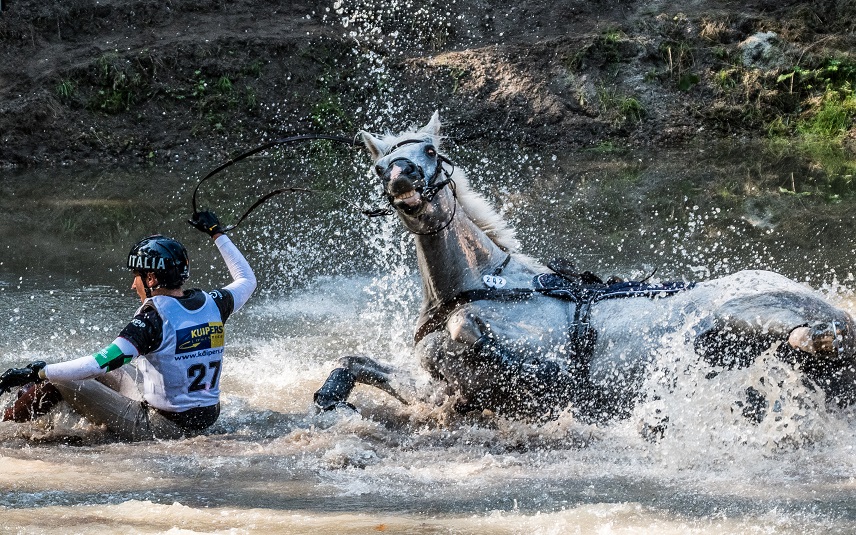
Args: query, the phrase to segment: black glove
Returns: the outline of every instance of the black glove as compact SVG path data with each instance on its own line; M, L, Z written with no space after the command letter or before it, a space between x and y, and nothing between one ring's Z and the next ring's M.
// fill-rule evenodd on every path
M42 380L39 376L39 371L43 369L47 364L43 361L35 361L22 368L13 368L9 369L0 376L0 395L8 392L13 388L19 387L31 383L41 382Z
M213 237L215 234L224 233L217 217L213 212L207 211L200 212L195 212L192 217L192 218L187 221L193 227Z

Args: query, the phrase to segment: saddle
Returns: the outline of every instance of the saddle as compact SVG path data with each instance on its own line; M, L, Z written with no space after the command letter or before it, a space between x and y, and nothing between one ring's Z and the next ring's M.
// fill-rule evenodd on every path
M653 274L640 281L626 281L619 277L613 275L604 282L601 278L589 271L577 272L573 263L564 259L554 259L546 265L554 272L542 273L537 275L533 278L532 287L536 292L553 297L579 302L590 301L595 302L605 299L637 297L646 297L651 298L668 296L690 288L694 286L694 282L687 283L680 281L673 281L654 284L646 282Z
M589 271L578 272L572 262L557 258L546 264L554 273L542 273L535 276L532 283L533 289L541 294L560 299L568 300L576 304L573 319L569 329L573 351L578 359L585 361L590 360L592 350L597 339L597 333L591 326L589 321L592 305L600 300L638 297L657 298L669 296L693 287L695 282L686 283L681 281L666 282L655 284L646 282L653 274L640 281L627 281L613 275L604 282L601 278Z
M565 259L556 258L546 265L553 271L534 275L530 288L489 287L464 291L442 305L416 330L415 337L416 343L432 332L441 329L450 315L461 305L482 300L521 301L539 294L575 303L573 319L569 329L573 352L579 361L586 362L590 359L592 350L597 339L597 333L590 325L591 306L601 300L639 297L658 298L670 296L693 287L695 282L672 281L653 284L646 282L651 275L640 281L626 281L613 275L605 281L590 271L578 271L573 263Z

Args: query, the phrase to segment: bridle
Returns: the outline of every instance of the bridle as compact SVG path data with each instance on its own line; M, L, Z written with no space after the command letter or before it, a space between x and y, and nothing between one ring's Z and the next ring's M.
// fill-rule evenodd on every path
M426 182L424 169L417 165L416 167L419 172L420 178L416 186L416 190L425 198L430 202L437 193L444 187L454 183L451 177L455 169L455 164L445 156L437 152L436 157L438 161L434 174ZM399 142L387 151L385 155L390 155L403 146L426 141L422 139L407 139ZM397 161L402 160L412 161L402 157L390 161L389 166ZM444 162L452 167L451 171L446 170L443 166ZM442 173L446 179L437 182L437 179ZM387 197L392 205L392 197L387 194Z
M456 185L452 177L455 170L455 164L442 154L436 151L437 165L432 176L426 181L424 168L404 157L395 158L390 161L387 168L398 161L407 161L414 164L419 174L419 178L414 184L414 189L428 202L432 202L435 196L444 188L448 186L452 192L453 200L452 212L449 220L437 228L426 232L421 232L408 229L411 234L426 236L438 234L450 226L456 214L457 206ZM387 151L385 155L390 155L403 146L424 142L424 139L407 139L396 144ZM394 210L394 198L388 193L384 193L390 205ZM444 169L444 164L451 165L451 170ZM442 174L445 178L437 181Z

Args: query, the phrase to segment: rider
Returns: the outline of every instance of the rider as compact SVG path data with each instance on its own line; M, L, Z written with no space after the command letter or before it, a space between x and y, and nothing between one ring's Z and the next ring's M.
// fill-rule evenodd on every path
M3 420L25 421L45 413L60 399L67 401L74 410L95 424L102 424L126 441L158 438L177 438L197 434L212 425L219 417L219 384L224 346L224 322L246 303L256 286L256 279L249 264L222 230L213 212L195 213L189 224L212 237L225 261L233 281L224 288L207 293L197 289L184 290L182 286L189 275L187 251L178 241L161 235L150 236L136 243L130 250L127 267L135 275L132 286L143 303L134 317L111 344L93 355L53 364L38 361L21 368L7 370L0 378L0 394L12 388L35 383L21 391L15 404L5 411Z

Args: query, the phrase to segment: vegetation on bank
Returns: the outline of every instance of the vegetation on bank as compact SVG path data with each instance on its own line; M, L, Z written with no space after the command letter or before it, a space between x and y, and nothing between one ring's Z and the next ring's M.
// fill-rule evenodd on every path
M767 151L792 153L794 148L812 163L776 187L783 195L816 196L834 203L843 196L856 197L856 58L847 47L832 47L827 38L817 37L809 43L789 43L779 34L758 32L774 43L761 50L751 50L746 30L738 31L734 20L702 18L694 21L679 14L672 17L656 17L653 30L609 29L563 57L564 67L581 78L596 72L601 80L596 90L598 112L621 129L644 129L653 108L669 106L671 102L644 96L659 93L649 88L659 86L668 99L681 100L683 94L698 132L711 129L725 136L737 135L767 140ZM586 100L586 90L581 87L576 90L581 104ZM606 140L604 146L616 146L614 141ZM639 73L644 71L642 84L638 82Z
M781 143L798 144L830 178L824 183L794 179L795 195L826 189L830 195L850 195L854 166L856 61L846 37L849 6L832 0L805 7L787 3L774 8L708 6L688 15L674 8L632 3L619 10L608 2L558 4L549 9L528 5L517 10L485 5L485 12L451 4L427 19L409 20L396 10L367 11L359 2L344 0L321 26L312 5L298 6L277 14L296 25L285 38L271 28L265 36L216 31L210 41L159 37L143 47L77 46L75 61L57 61L32 80L42 84L17 106L0 109L7 135L42 146L46 161L59 154L104 154L120 159L160 161L189 141L236 146L240 140L257 139L301 131L351 132L391 106L407 121L439 106L452 110L449 133L463 139L481 140L501 137L532 146L667 145L726 137L767 137L772 148ZM207 15L220 22L240 12L274 5L178 1L169 6L143 0L130 1L131 15L118 4L94 6L77 0L52 7L21 0L17 10L4 11L0 21L0 42L24 55L46 43L91 42L109 26L112 32L158 32L176 20ZM565 21L575 26L547 36L523 30L519 17L526 15L545 27L568 9L576 13ZM772 54L749 60L743 43L755 34L776 32ZM447 21L477 17L477 25L433 23ZM471 32L483 36L479 44L468 43ZM16 158L29 162L23 149ZM18 160L0 155L5 163ZM348 28L336 26L347 18Z

